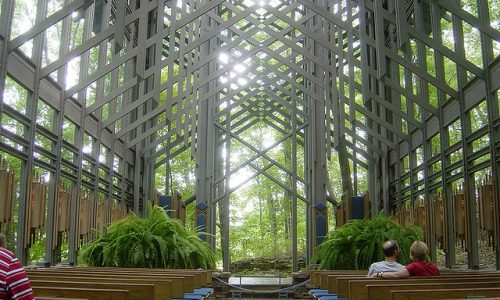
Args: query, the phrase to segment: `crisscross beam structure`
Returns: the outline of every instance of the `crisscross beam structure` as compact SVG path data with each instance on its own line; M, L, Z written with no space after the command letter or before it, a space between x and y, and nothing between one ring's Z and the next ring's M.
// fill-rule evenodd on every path
M84 192L127 204L135 213L145 213L146 203L153 193L155 171L188 150L196 164L196 203L198 224L205 230L207 241L216 247L216 206L222 208L221 237L225 271L229 269L229 197L238 187L259 176L265 176L292 196L293 270L297 271L297 201L303 201L307 208L307 257L326 234L326 205L333 197L328 190L327 162L339 145L346 146L352 167L365 170L368 177L367 189L373 213L383 209L389 215L398 204L430 203L431 195L440 190L450 204L453 190L461 181L469 199L476 199L474 175L485 169L494 176L497 217L500 204L500 124L498 94L500 83L500 61L499 5L494 1L436 0L301 0L177 0L173 1L145 0L33 0L31 24L21 25L23 1L2 0L0 15L0 150L22 161L19 200L20 221L26 217L29 175L34 166L47 170L51 175L48 209L48 227L53 226L56 182L65 179L74 187L71 210L70 261L75 262L78 249L78 196ZM469 202L471 248L467 259L470 269L479 265L476 207L474 200ZM271 129L278 138L270 145L263 148L244 138L261 125ZM454 264L455 236L447 235L446 265ZM292 150L290 162L280 163L273 151L285 145ZM24 92L24 109L10 101L14 85ZM447 232L453 232L453 205L446 204ZM234 166L232 147L243 149L247 156ZM25 259L28 252L25 241L18 239L18 256ZM231 178L248 174L239 186L230 185ZM56 249L46 248L46 259L54 263ZM41 124L44 111L52 112L51 124ZM486 117L484 124L473 120L478 114ZM19 222L17 232L25 232L26 223ZM433 257L436 252L436 242L430 237ZM55 237L47 229L48 246ZM496 244L497 266L500 258L500 246ZM270 170L278 170L282 177L276 178ZM360 192L355 179L354 194ZM436 212L428 210L429 219ZM459 134L459 143L452 138ZM51 146L42 146L41 139Z

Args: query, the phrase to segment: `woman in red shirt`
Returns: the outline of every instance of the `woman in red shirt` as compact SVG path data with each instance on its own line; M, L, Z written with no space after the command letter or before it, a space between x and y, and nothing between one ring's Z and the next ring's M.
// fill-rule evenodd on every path
M410 248L410 254L413 261L402 269L398 271L394 272L379 272L372 275L372 277L389 278L405 278L411 276L435 276L439 275L439 270L436 265L430 262L425 262L428 252L428 247L424 242L420 241L415 241Z

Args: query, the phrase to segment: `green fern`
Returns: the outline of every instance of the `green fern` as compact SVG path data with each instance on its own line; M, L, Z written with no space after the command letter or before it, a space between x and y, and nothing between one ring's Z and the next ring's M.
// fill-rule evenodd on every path
M215 255L207 243L199 239L199 232L187 230L178 220L170 219L163 208L157 206L153 207L148 206L149 217L143 218L133 215L129 216L114 223L109 226L106 234L100 236L92 242L84 246L80 253L80 261L87 265L98 266L114 266L144 268L196 268L213 269L215 265Z
M382 214L379 214L373 218L365 220L352 220L336 230L329 233L321 245L316 247L311 263L318 265L322 269L367 269L372 263L383 259L382 246L385 241L392 239L397 240L401 249L399 259L400 263L404 264L408 264L411 260L409 256L409 249L413 241L422 239L423 233L422 229L415 226L404 228Z

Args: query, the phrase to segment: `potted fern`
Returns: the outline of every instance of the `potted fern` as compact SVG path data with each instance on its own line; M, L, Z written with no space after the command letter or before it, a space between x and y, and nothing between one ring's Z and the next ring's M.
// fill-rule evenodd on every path
M80 253L80 262L93 266L125 267L142 268L196 268L211 269L215 268L215 256L209 245L200 239L197 232L188 230L177 220L169 217L163 208L157 206L148 208L150 216L143 218L132 215L118 221L109 226L107 232L83 247Z
M407 264L412 261L409 256L409 249L414 240L421 240L423 236L423 232L421 228L414 226L405 228L396 223L391 219L386 217L382 214L379 214L372 219L356 220L352 220L334 231L329 232L323 243L316 247L315 252L311 260L312 264L319 265L320 269L368 269L372 262L383 260L382 246L385 241L392 239L397 240L401 250L399 260L403 264Z

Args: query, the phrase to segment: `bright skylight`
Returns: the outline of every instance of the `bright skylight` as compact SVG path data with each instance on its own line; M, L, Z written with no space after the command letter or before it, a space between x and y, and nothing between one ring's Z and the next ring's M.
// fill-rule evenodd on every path
M250 7L255 5L255 2L251 0L244 0L243 3L245 6Z
M238 78L238 81L237 81L240 86L243 86L247 84L248 83L247 79L243 78Z
M234 70L239 73L241 73L245 71L247 70L245 69L247 69L245 65L241 64L238 64L234 66Z
M256 13L260 15L264 15L267 11L265 9L261 8L260 8L256 10Z
M218 58L218 59L221 63L225 64L229 63L229 55L226 53L221 53Z

